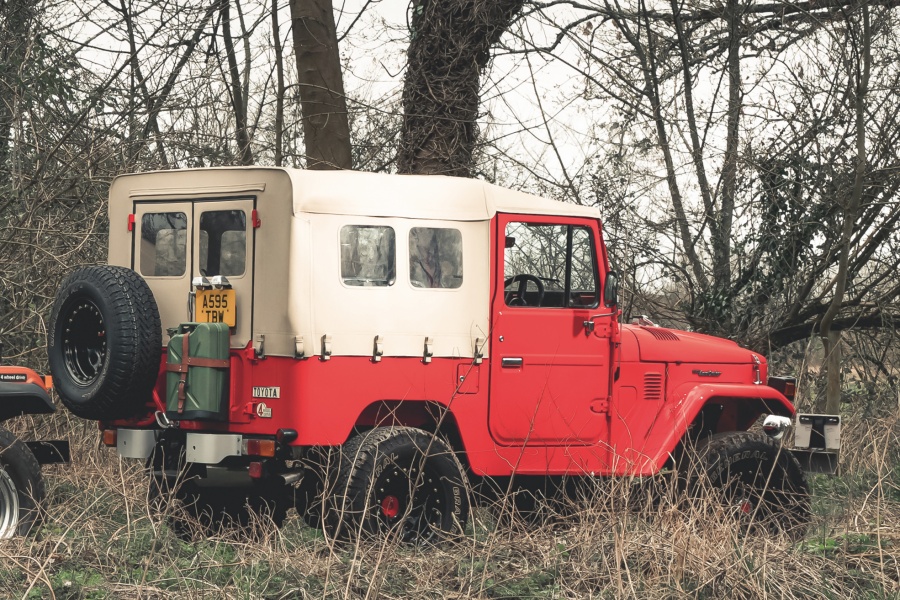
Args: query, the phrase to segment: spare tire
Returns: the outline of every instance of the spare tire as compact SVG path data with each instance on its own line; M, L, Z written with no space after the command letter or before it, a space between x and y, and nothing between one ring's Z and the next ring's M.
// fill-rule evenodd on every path
M50 321L48 356L55 387L64 405L74 414L85 419L110 420L136 416L151 398L160 366L162 342L160 316L153 294L144 279L131 269L114 266L88 266L79 268L64 279L55 300Z

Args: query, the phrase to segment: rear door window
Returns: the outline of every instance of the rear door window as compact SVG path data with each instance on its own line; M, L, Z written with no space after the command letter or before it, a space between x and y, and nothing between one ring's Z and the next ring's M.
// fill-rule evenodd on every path
M223 210L221 211L206 211L201 214L199 221L200 226L199 251L200 274L206 276L222 275L235 277L243 275L246 269L247 221L245 212L241 210Z
M184 275L186 271L187 255L187 215L183 212L165 212L161 213L145 213L141 219L141 232L140 273L147 277L179 277Z

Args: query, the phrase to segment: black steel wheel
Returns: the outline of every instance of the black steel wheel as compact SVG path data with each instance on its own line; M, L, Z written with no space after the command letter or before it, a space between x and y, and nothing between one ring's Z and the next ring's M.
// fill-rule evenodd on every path
M463 468L450 447L435 435L410 427L385 427L372 430L356 436L346 443L339 454L331 505L327 507L325 522L329 535L344 539L360 536L396 540L404 543L417 544L435 542L464 530L469 511L468 487Z
M27 534L37 521L39 516L40 504L46 494L40 465L28 447L7 430L0 428L0 539L6 539Z
M131 417L138 413L150 399L160 366L162 334L158 309L152 293L143 278L130 269L112 266L90 266L76 269L61 284L52 310L48 343L48 357L55 385L62 401L70 411L81 418L110 420Z
M761 433L741 432L729 432L714 435L700 442L696 450L704 476L699 482L695 480L694 484L705 482L711 484L719 507L729 516L737 520L746 531L766 531L774 534L785 533L794 538L802 538L810 519L809 487L799 462L781 443Z

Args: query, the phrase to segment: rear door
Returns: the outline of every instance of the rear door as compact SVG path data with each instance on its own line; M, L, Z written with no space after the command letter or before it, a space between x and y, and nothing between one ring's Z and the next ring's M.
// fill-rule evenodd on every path
M610 329L603 319L597 320L596 327L587 327L584 323L603 311L600 300L600 273L598 259L599 232L595 220L505 215L498 215L496 293L493 300L489 421L492 435L498 443L506 445L549 446L598 445L598 451L605 451L609 429L608 422L610 363Z
M221 321L227 309L218 297L216 306L198 307L194 304L192 281L201 276L210 280L216 275L224 276L233 290L236 303L233 308L232 347L244 347L252 337L253 271L253 250L254 244L252 223L253 199L232 199L170 202L135 202L134 269L144 277L153 291L159 309L164 331L186 321L213 322Z

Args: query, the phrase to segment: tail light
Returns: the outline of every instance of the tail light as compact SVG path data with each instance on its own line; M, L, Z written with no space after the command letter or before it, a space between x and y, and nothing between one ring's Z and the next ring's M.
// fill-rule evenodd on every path
M102 440L104 445L109 447L113 447L117 446L117 429L105 429L102 433Z
M251 456L275 457L276 445L275 440L267 439L248 439L244 441L246 445L245 454Z

